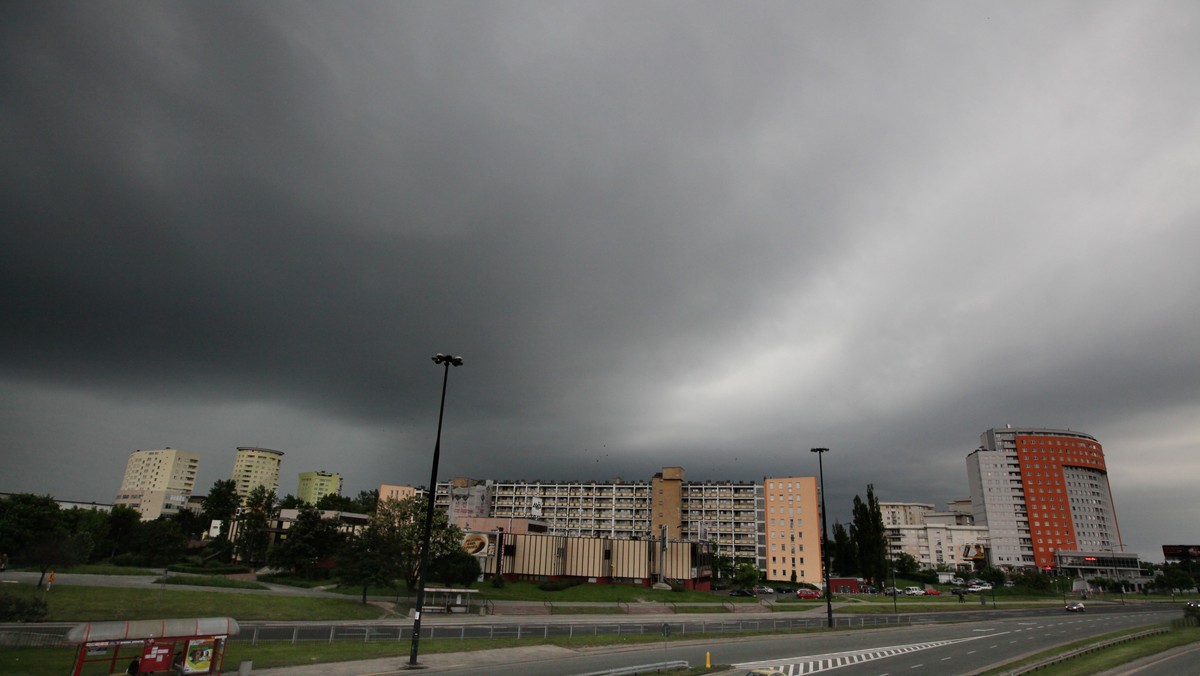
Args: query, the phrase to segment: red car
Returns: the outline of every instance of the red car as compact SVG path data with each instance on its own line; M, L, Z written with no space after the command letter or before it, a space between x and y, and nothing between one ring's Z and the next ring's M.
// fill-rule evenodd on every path
M939 590L931 588L925 588L924 592L926 596L936 596L942 594Z
M811 589L799 589L796 593L796 598L801 599L818 599L822 598L822 594L820 591Z

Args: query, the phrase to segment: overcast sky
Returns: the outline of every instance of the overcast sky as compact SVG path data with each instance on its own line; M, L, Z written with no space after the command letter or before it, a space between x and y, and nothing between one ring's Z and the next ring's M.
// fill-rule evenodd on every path
M345 491L428 482L443 371L429 360L438 351L463 355L465 365L450 372L439 478L647 480L664 466L682 465L690 481L818 474L811 447L824 446L831 518L848 521L852 498L873 483L880 499L935 503L968 495L965 459L986 429L1007 424L1084 430L1103 443L1122 533L1132 550L1161 561L1161 543L1200 543L1200 187L1200 6L1193 2L416 2L374 3L6 2L0 28L0 490L112 502L131 450L172 447L202 454L198 493L229 474L239 444L285 451L280 493L295 492L298 472L325 469L345 476Z

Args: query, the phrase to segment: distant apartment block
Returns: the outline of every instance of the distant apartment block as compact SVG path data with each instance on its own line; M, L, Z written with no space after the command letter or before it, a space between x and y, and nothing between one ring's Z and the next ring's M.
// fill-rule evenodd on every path
M244 499L258 486L264 486L272 492L277 492L283 452L259 447L238 447L236 454L231 478L235 482L237 494Z
M438 484L434 503L457 516L456 521L490 519L533 520L545 525L549 534L571 537L588 537L618 540L660 538L664 528L669 541L714 542L715 552L741 563L753 563L773 580L788 581L795 570L798 581L819 582L821 550L815 478L811 477L765 478L763 483L687 482L681 467L665 467L648 482L628 482L618 478L605 482L554 482L507 480L500 481L458 478ZM777 484L774 516L775 523L769 522L765 486ZM769 541L775 539L774 566L770 565ZM380 499L386 498L387 485L380 487Z
M1136 568L1136 555L1123 555L1124 546L1120 536L1101 443L1089 434L1070 430L1010 427L989 429L981 437L979 448L966 457L974 520L990 530L990 563L996 566L1070 570L1107 569L1109 575L1121 575Z
M296 498L308 504L314 505L323 497L330 494L340 495L342 484L342 478L340 474L321 471L300 472Z
M989 533L987 526L975 526L967 504L960 500L951 502L946 512L935 512L933 504L892 502L879 501L884 523L889 555L893 559L902 553L912 556L923 569L948 568L954 570L973 570L984 558Z
M143 520L153 520L162 515L171 515L185 508L193 490L199 465L199 454L168 448L155 450L136 450L130 454L121 486L114 501L115 505L127 506L139 512Z
M389 500L402 500L413 497L419 494L425 494L424 489L418 489L412 486L383 484L379 488L379 493L378 498L380 501Z

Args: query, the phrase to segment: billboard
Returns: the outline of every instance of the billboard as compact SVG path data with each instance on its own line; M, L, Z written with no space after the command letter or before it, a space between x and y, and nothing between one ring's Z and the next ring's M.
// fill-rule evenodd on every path
M1162 545L1163 554L1165 559L1174 559L1178 560L1187 559L1200 559L1200 545Z
M962 558L968 560L982 560L986 559L986 553L984 545L980 544L966 544L963 548Z

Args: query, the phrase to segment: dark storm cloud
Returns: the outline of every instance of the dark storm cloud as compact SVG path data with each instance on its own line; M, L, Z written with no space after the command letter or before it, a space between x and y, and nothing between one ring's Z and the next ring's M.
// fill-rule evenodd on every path
M343 472L352 491L386 482L425 483L441 374L427 357L450 349L468 360L452 373L443 473L495 478L644 479L663 465L683 464L690 478L760 479L764 473L813 473L809 447L831 445L831 501L842 505L873 480L885 499L936 502L966 494L964 458L985 428L1008 423L1084 429L1104 441L1120 506L1132 513L1135 494L1171 489L1170 470L1143 476L1132 465L1175 466L1200 435L1198 415L1196 168L1195 9L1185 4L950 5L578 3L276 4L11 4L0 31L0 173L6 187L0 205L0 416L8 489L72 492L16 459L48 447L93 499L110 499L129 450L169 445L203 453L202 484L225 475L236 444L258 444L286 451L282 492L293 490L295 472L320 468ZM1169 535L1179 520L1138 541L1143 550Z

